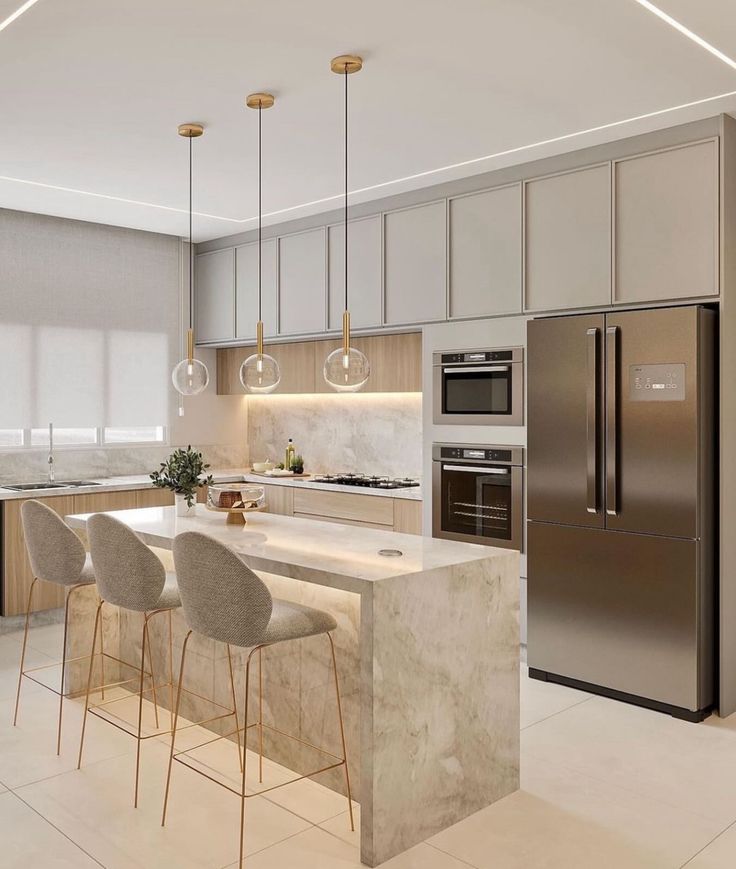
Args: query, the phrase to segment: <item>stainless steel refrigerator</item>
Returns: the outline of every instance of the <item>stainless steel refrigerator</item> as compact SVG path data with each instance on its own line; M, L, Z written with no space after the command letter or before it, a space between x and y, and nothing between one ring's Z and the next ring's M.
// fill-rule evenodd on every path
M536 319L528 322L528 660L531 677L572 685L697 721L705 717L715 702L714 658L715 646L714 541L715 478L714 401L715 313L699 305L625 312Z

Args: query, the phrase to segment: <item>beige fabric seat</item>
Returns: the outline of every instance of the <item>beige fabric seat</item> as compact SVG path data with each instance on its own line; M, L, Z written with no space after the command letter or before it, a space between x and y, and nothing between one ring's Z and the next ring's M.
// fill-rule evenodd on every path
M157 689L169 688L170 708L173 709L173 666L170 658L168 681L157 686L153 668L153 659L150 649L149 622L157 613L169 613L169 653L171 658L173 646L171 611L181 606L176 574L167 572L162 562L127 526L108 514L101 513L91 516L87 521L87 531L97 585L101 600L96 617L93 641L94 650L103 605L108 604L143 614L140 666L123 662L123 666L136 671L138 683L138 723L136 729L127 731L137 739L134 803L137 807L141 746L143 740L170 732L171 728L159 730ZM149 678L156 722L155 732L144 735L142 728L142 715L145 678ZM77 769L81 767L87 716L88 712L96 714L96 707L89 702L93 671L90 665ZM173 727L173 711L170 720ZM103 720L111 721L102 715Z
M21 505L21 516L25 541L33 578L29 589L13 725L17 724L21 690L24 678L33 679L33 673L24 669L30 617L35 587L39 580L65 587L64 624L60 685L58 690L47 683L38 679L33 680L60 696L57 731L57 756L61 748L63 705L67 672L67 642L69 602L76 590L95 583L95 576L92 562L79 538L51 508L39 501L30 498Z
M246 792L246 749L248 729L256 727L259 733L259 781L263 782L263 730L271 730L302 745L307 745L327 758L325 765L308 772L302 769L295 778L268 788L280 787L341 766L344 770L351 829L354 829L349 774L334 643L330 632L336 629L337 623L333 616L325 611L280 599L274 599L264 581L240 559L235 552L215 539L198 532L185 532L174 537L173 552L184 615L190 629L183 643L176 705L162 819L165 824L173 763L175 759L202 774L206 773L183 759L189 750L176 752L176 737L182 686L185 681L185 665L188 642L193 631L225 644L231 662L230 645L250 649L245 667L244 718L242 727L238 725L237 705L233 691L235 730L218 738L237 738L241 769L240 796L241 802L239 867L244 865L245 802L248 797L257 796L261 791ZM337 751L309 744L299 735L292 735L263 721L263 692L262 653L265 648L277 643L310 637L324 634L330 647L342 756ZM248 723L249 687L251 659L255 653L259 657L258 722Z

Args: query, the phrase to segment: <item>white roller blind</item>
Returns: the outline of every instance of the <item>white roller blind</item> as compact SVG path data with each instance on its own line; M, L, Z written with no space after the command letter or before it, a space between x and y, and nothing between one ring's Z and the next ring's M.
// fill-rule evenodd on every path
M174 237L0 209L0 369L3 385L0 407L0 429L41 428L51 421L60 427L145 426L166 425L173 393L169 374L178 357L180 242Z

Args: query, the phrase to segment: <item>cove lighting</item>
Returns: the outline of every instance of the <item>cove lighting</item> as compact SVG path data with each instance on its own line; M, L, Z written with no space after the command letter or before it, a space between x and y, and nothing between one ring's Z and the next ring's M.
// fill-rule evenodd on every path
M648 0L635 0L640 5L701 47L732 68L736 70L736 61L731 58L668 14Z
M0 32L7 28L11 24L38 2L38 0L27 0L22 5L0 23Z

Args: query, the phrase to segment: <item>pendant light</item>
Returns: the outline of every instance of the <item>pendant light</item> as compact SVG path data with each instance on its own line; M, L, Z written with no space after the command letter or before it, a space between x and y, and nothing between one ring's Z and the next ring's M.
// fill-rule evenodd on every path
M263 352L262 289L262 110L272 107L275 101L273 95L266 93L255 93L246 97L246 107L258 110L258 320L256 326L256 335L257 345L256 352L247 358L241 365L239 374L241 383L247 392L257 394L267 394L272 392L278 387L281 377L278 363L275 358Z
M203 135L204 130L202 124L188 123L178 126L178 134L189 140L189 328L187 332L187 356L174 367L172 374L172 381L175 388L179 393L185 396L192 396L201 393L207 386L209 382L209 373L205 364L194 357L193 304L193 270L194 256L192 240L192 140Z
M350 314L348 308L348 75L362 70L362 58L351 55L341 55L331 61L331 72L342 75L344 80L344 179L345 185L344 208L344 281L345 307L343 315L343 345L329 354L324 364L324 379L337 392L357 392L364 386L370 375L370 363L363 353L350 345Z

